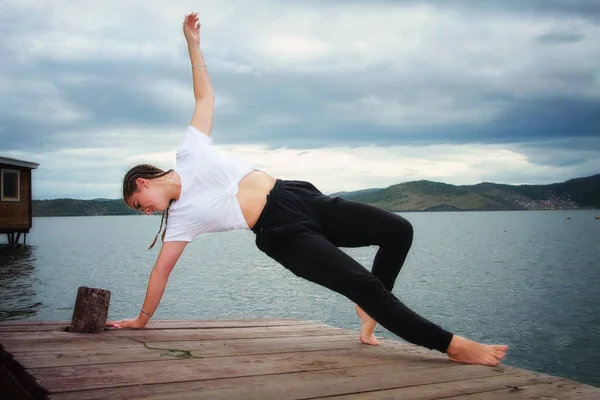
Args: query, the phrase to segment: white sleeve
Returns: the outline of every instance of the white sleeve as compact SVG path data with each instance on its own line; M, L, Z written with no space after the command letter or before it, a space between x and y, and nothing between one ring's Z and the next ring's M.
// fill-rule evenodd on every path
M209 145L209 146L214 144L213 138L203 133L194 127L190 125L189 124L186 134L191 134L194 138L197 143L203 146Z
M191 242L194 238L193 234L187 231L184 224L180 224L178 221L169 219L167 222L166 233L165 232L164 242L173 241L180 241Z

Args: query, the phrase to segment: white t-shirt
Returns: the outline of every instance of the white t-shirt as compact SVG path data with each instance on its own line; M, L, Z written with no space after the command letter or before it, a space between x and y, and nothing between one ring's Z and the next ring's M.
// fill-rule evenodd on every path
M239 182L248 174L256 169L253 165L235 157L219 153L215 148L213 139L189 125L182 138L180 147L176 154L176 163L174 169L181 178L181 191L179 199L173 202L170 207L164 241L183 241L190 242L198 235L204 233L240 229L249 229L241 210L237 197Z

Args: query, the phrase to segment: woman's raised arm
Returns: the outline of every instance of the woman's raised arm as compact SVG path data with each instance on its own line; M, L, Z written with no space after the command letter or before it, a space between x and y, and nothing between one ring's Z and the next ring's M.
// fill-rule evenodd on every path
M183 27L184 35L186 39L191 63L194 95L195 99L195 107L192 119L190 124L201 132L209 136L211 132L214 112L214 94L211 83L206 64L200 48L200 25L197 13L192 13L185 16Z

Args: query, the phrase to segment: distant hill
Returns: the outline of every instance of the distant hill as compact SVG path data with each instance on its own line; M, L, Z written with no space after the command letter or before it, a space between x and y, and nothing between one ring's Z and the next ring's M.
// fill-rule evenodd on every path
M329 195L329 196L334 197L338 196L340 197L344 197L348 195L356 196L357 195L368 195L374 192L381 190L380 188L374 188L370 189L365 189L354 191L349 192L347 191L337 192L330 194Z
M383 188L374 188L348 192L338 192L331 195L370 204L392 211L483 211L591 208L600 208L600 174L574 179L564 182L545 185L510 185L485 182L473 185L455 185L425 180L406 182ZM53 200L33 200L33 216L81 216L104 215L136 215L141 213L127 207L123 200L97 199L92 200L57 199Z
M51 200L33 200L33 216L87 216L110 215L133 215L140 214L140 212L130 209L122 199L117 200L101 199L88 200L66 199L55 199Z
M582 178L572 179L565 182L546 185L509 185L486 182L473 185L463 185L459 186L425 180L407 182L380 189L372 189L334 194L347 199L372 204L391 211L437 211L514 210L600 208L600 174L591 176Z

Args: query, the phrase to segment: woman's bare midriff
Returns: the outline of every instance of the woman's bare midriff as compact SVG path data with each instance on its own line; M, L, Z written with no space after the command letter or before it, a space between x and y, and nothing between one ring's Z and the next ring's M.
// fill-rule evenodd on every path
M252 230L266 204L268 194L274 186L276 179L265 172L256 170L243 177L238 186L238 192L237 196L243 215L248 225Z

